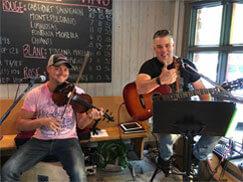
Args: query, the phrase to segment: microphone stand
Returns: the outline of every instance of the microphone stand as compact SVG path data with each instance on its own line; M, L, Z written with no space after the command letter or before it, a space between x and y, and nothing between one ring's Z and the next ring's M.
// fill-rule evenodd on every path
M222 87L210 79L204 75L200 73L195 69L191 66L190 65L183 62L182 65L184 68L185 70L187 66L187 68L188 68L203 78L214 86L219 89L225 94L227 95L225 96L218 96L225 99L227 99L241 103L243 103L243 101L240 100L234 96L229 92L227 91Z
M6 113L4 114L0 120L0 126L2 123L7 117L15 106L22 98L33 86L34 84L34 80L31 80L28 85L28 86L20 96L15 100L14 101L14 102L10 107Z

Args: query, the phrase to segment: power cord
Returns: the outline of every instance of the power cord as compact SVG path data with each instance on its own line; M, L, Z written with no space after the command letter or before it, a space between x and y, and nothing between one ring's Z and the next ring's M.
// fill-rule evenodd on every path
M217 172L219 167L223 162L224 160L231 150L233 141L230 139L229 142L229 148L225 153L217 165L213 171L210 175L209 180L211 180ZM219 179L220 180L223 176L224 172L228 165L228 161L226 161L226 163L222 171L221 172Z

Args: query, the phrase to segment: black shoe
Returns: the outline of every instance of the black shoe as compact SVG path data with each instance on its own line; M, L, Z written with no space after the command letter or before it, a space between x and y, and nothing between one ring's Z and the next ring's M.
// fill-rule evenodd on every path
M198 173L199 169L199 164L200 160L198 159L192 154L191 159L191 174L193 175L194 181L198 181L197 178Z
M198 166L200 161L198 158L196 158L192 153L191 158L191 162L193 166Z
M168 160L164 160L159 157L157 163L158 167L164 172L166 178L167 177L171 174L171 173L173 166L173 162L171 158Z

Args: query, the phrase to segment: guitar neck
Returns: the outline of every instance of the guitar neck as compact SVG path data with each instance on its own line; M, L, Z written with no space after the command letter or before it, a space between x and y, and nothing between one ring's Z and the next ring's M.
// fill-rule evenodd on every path
M171 100L184 99L188 98L192 96L198 95L199 96L205 94L216 93L220 92L220 90L216 88L213 88L209 89L201 89L189 91L183 92L174 93L162 95L157 96L159 97L159 100Z

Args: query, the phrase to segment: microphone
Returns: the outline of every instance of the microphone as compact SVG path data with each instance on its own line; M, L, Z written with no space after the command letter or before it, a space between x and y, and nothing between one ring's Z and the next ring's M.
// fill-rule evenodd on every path
M186 68L186 64L181 57L175 56L173 56L173 61L177 63L178 65L179 63L179 69L178 67L179 71L181 68L185 69Z
M187 64L183 61L183 59L180 60L181 66L182 68L186 69Z
M41 75L38 77L24 78L21 80L24 81L37 82L45 82L46 80L46 76L42 75Z

